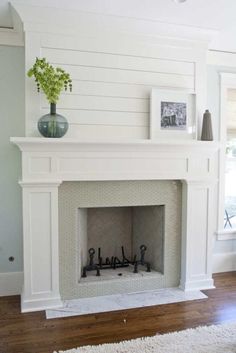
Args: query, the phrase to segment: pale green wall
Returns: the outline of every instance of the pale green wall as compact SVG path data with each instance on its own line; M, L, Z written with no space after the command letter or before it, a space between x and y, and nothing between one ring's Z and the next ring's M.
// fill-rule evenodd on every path
M13 272L22 270L22 219L21 196L21 189L18 183L21 172L20 153L18 149L9 142L10 136L24 136L24 48L20 47L0 46L0 141L0 272ZM15 256L15 262L9 262L9 256Z

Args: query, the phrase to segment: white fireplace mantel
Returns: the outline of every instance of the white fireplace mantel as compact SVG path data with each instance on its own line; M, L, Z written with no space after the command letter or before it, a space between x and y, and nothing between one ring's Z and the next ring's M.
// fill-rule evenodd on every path
M14 137L10 140L18 146L22 152L22 182L30 182L40 180L48 181L81 180L120 180L165 179L196 180L209 180L215 177L215 153L219 147L217 143L201 141L162 141L154 142L150 140L143 140L128 142L123 141L121 142L98 142L80 141L72 139L19 138Z
M219 146L216 142L193 141L158 141L144 140L128 142L124 141L102 142L80 141L72 139L53 139L22 137L12 137L11 142L17 145L22 153L22 179L20 183L23 189L24 274L24 286L22 296L22 311L32 311L61 306L59 287L58 217L58 187L63 181L126 180L183 180L182 240L181 267L181 287L185 290L213 288L211 264L212 251L211 244L213 235L211 210L213 205L212 190L217 180L217 155Z

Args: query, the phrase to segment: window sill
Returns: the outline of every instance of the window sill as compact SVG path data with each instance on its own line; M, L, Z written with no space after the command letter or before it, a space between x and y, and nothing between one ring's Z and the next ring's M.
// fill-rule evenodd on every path
M215 233L216 235L216 239L221 241L228 240L236 240L236 228L232 228L234 229L230 229L224 230L226 229L216 231Z

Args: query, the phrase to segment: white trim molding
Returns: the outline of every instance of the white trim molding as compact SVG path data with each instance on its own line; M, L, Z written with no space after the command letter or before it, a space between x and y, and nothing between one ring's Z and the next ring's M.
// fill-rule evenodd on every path
M218 66L230 67L235 68L236 66L236 53L230 52L220 51L212 50L208 50L207 53L207 65Z
M217 30L206 28L202 28L173 23L163 23L162 21L122 16L112 15L67 9L52 8L40 6L25 4L21 4L17 1L12 0L11 4L22 20L24 27L24 31L51 33L55 33L65 35L74 35L85 30L88 36L97 31L112 32L123 32L124 34L141 35L149 37L155 37L176 38L183 39L187 41L200 41L206 48L213 38L218 34ZM51 21L52 11L55 19Z
M37 311L41 311L54 308L59 308L62 306L62 302L60 296L52 298L49 297L48 299L47 297L41 298L31 299L29 300L25 298L24 291L21 295L21 311L25 313L28 312Z
M224 230L219 230L215 233L216 235L216 239L220 241L231 240L236 240L236 229L227 230L223 229Z
M217 233L216 231L217 236L223 233L226 234L226 233L222 231L224 228L225 199L225 172L226 154L225 154L227 139L227 117L226 113L227 109L227 95L228 89L236 89L236 74L230 73L221 72L220 75L220 115L219 128L220 134L219 139L220 139L219 162L219 176L218 199L218 212ZM226 235L225 238L226 241Z
M23 33L18 32L15 30L14 29L0 28L0 45L13 46L24 46L24 42Z
M196 278L192 281L187 282L189 283L183 284L181 282L179 288L185 291L202 290L207 289L211 289L215 288L213 279L207 279L207 280L203 278L204 279L199 278L199 279Z
M11 9L11 13L13 24L13 28L0 28L0 45L15 46L24 46L24 39L23 26L21 21L18 15L12 6L9 8Z
M213 273L228 272L232 271L236 271L236 252L228 252L224 253L215 253L213 256Z
M23 285L23 272L9 272L5 273L0 273L0 296L4 296L17 295L21 294Z

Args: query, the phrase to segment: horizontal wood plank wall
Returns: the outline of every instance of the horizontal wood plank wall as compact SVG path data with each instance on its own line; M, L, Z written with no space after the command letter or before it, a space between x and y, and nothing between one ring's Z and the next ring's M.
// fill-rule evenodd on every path
M150 95L152 87L183 89L191 92L195 91L195 63L191 56L189 48L177 48L173 46L168 47L161 43L156 45L126 38L114 38L114 41L100 38L61 39L56 36L40 36L40 55L47 58L50 63L63 68L70 73L73 80L73 92L63 92L58 105L58 112L67 117L70 127L67 137L102 139L107 138L144 139L149 137L149 117ZM40 115L48 113L48 104L45 98L41 94L40 109ZM32 130L36 124L35 120L30 125Z

